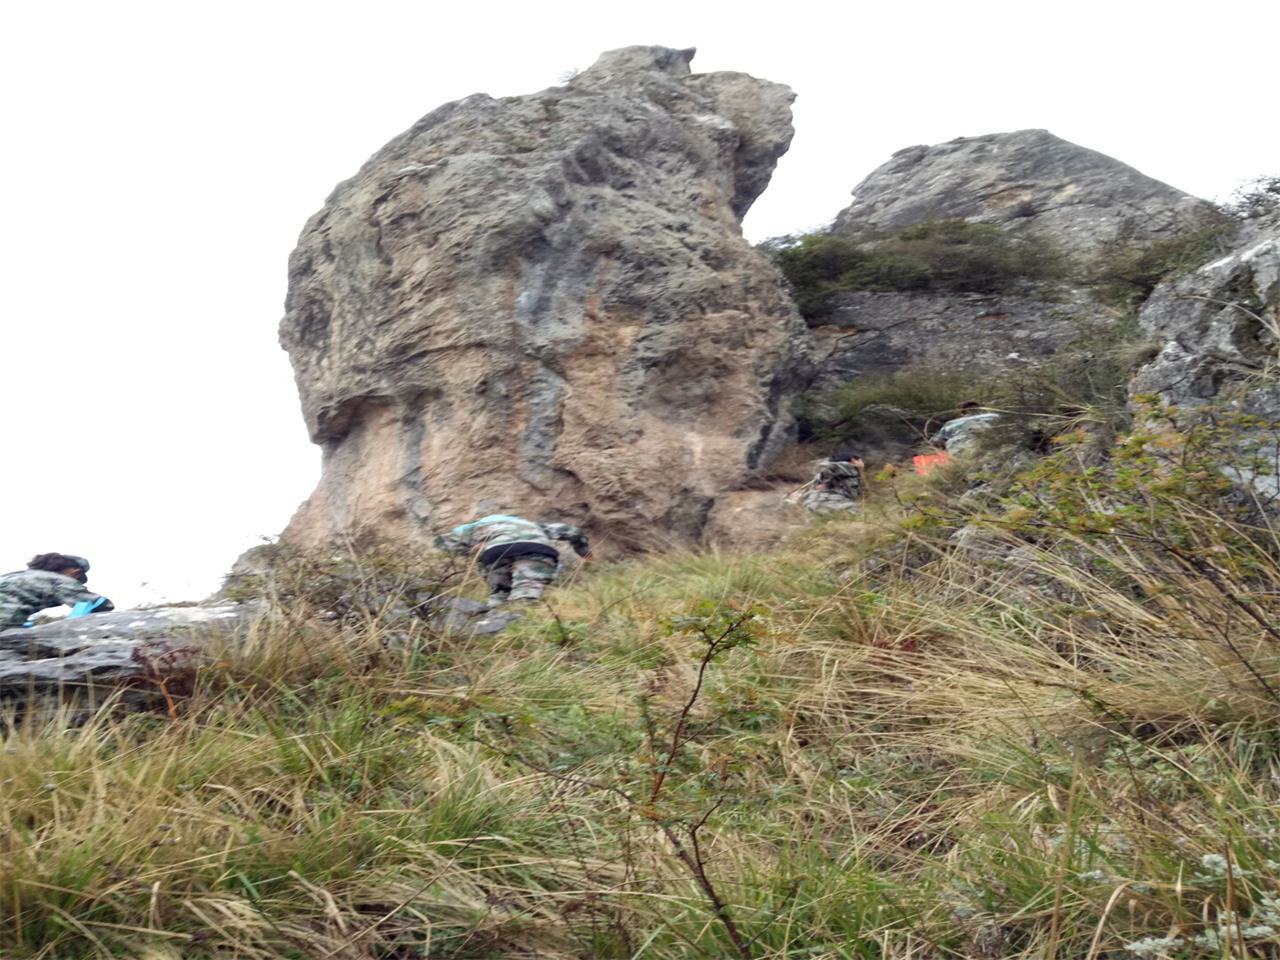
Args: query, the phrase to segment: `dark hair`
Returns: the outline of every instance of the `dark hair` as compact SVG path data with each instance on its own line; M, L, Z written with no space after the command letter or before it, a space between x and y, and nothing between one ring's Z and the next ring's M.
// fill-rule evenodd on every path
M76 568L87 569L87 563L83 558L57 553L47 553L35 556L28 562L28 569L52 572L61 572L62 570Z
M959 404L959 410L977 409L981 407L981 404L973 400L965 400Z
M857 453L850 451L838 451L831 454L829 458L832 462L847 462L859 458Z

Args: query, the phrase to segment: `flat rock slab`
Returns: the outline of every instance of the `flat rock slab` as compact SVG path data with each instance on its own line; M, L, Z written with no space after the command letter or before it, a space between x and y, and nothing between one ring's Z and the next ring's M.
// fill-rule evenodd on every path
M490 609L486 603L465 598L455 598L441 597L428 602L421 611L433 628L449 634L490 635L496 634L523 617L523 612L517 609Z
M34 689L109 683L189 666L201 642L215 635L226 635L246 625L255 613L254 606L228 603L208 606L159 607L150 609L117 611L0 632L0 695L14 695Z

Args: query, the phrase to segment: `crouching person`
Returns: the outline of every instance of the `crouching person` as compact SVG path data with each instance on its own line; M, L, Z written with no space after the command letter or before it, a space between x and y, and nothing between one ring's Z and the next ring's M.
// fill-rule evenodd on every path
M83 604L86 611L105 612L115 609L110 601L86 589L89 562L81 557L56 553L36 555L29 563L27 569L0 576L0 629L22 626L30 616L41 610L62 605L76 607Z
M827 514L839 512L855 512L861 509L864 490L863 477L864 461L855 454L850 452L837 452L819 463L817 471L802 501L807 510L819 514Z
M590 550L586 535L576 526L558 523L541 523L512 515L493 514L455 527L449 534L435 538L440 549L455 553L473 553L485 571L490 591L490 607L509 601L537 601L547 586L555 580L559 569L559 552L552 541L567 541L579 556L589 556Z

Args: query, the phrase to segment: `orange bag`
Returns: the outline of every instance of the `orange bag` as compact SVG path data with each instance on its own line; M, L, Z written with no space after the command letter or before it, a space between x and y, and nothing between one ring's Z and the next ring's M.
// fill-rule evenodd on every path
M918 455L913 457L913 464L915 473L922 476L926 475L938 467L952 461L951 456L945 452L939 452L934 454Z

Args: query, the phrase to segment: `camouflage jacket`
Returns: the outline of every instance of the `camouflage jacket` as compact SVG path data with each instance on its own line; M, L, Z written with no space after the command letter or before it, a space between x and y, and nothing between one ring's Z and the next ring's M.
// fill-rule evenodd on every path
M826 490L856 501L861 498L863 482L862 472L855 464L845 461L822 460L813 481L813 487L817 490Z
M98 610L113 610L112 604L86 588L76 580L59 573L29 569L0 575L0 629L21 626L31 615L40 610L61 605L73 606L79 602L105 600Z
M541 523L514 516L494 514L457 526L448 534L435 538L436 546L445 551L456 553L475 551L481 554L481 562L491 562L484 556L497 548L519 545L542 547L555 553L552 541L560 540L569 542L577 553L584 556L589 553L588 539L580 529L569 524L553 523Z
M934 443L942 443L947 451L953 453L972 447L976 440L976 434L991 428L994 422L1000 418L997 413L980 413L963 416L946 422L935 434L933 438Z

